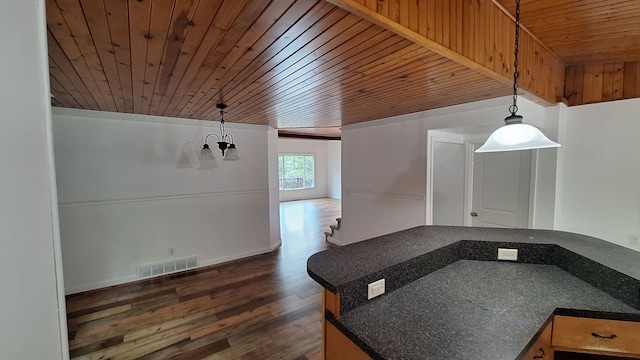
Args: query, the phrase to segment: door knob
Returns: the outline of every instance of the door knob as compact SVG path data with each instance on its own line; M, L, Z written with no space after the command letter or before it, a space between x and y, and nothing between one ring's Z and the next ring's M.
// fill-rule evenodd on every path
M477 217L478 216L477 212L472 212L469 214L473 217Z

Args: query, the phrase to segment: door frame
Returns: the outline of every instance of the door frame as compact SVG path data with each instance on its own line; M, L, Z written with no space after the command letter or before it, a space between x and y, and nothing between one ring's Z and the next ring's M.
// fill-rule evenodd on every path
M469 139L465 139L465 146L465 199L464 203L465 215L463 224L468 227L472 227L472 220L470 214L473 208L473 199L474 159L475 150L477 145L481 145L481 140Z

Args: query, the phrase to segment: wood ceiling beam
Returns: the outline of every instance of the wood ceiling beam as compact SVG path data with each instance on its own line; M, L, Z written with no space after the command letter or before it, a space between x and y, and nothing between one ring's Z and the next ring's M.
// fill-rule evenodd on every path
M599 63L572 65L567 66L566 72L565 89L565 96L570 106L604 102L625 99L636 98L640 97L640 61L633 61L629 62L619 62Z
M514 57L513 50L515 26L514 20L503 9L490 0L421 0L417 1L401 0L326 0L338 6L454 61L460 64L506 84L513 84L513 67ZM521 31L519 63L520 70L519 87L530 100L553 104L563 98L565 73L562 61L538 40L526 31Z

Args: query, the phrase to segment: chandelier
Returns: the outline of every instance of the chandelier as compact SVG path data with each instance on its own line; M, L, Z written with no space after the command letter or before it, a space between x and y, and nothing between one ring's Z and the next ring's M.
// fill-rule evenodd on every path
M200 157L201 161L215 159L212 151L208 143L209 136L216 136L218 147L220 150L225 161L239 160L239 158L233 135L225 131L224 123L225 124L224 116L226 112L227 105L223 104L217 104L216 106L220 111L220 134L212 133L208 134L205 138L205 142L201 151Z

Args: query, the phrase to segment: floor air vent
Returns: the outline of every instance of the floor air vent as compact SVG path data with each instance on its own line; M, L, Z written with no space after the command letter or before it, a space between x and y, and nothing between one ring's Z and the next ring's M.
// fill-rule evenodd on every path
M137 266L137 274L139 279L153 277L173 273L196 268L197 266L197 256L184 258Z

